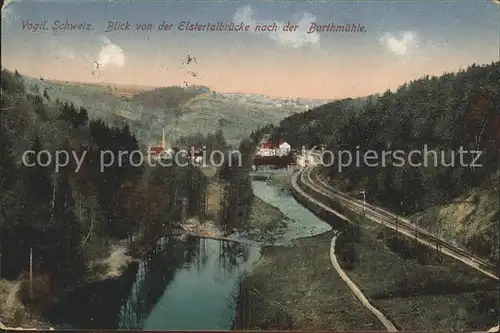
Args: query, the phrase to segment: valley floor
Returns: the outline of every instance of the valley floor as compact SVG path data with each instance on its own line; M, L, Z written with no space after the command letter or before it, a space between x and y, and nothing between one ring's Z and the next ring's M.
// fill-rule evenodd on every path
M292 247L269 247L264 249L262 257L252 273L242 281L242 295L239 302L239 309L235 326L236 329L274 329L313 330L385 330L384 326L367 309L363 308L334 269L331 263L329 252L333 231L321 235L296 240Z
M395 325L404 330L444 330L448 331L475 330L484 331L497 324L499 295L497 282L458 261L439 255L411 240L398 236L379 225L364 219L356 221L361 227L360 237L356 240L339 237L336 248L338 253L347 247L352 259L349 266L344 256L338 255L340 262L347 274L376 308L389 318ZM379 321L361 305L332 267L329 256L330 244L333 234L330 232L322 235L296 240L293 247L274 247L266 248L261 259L251 275L247 276L242 283L242 295L235 327L239 329L345 330L386 330Z

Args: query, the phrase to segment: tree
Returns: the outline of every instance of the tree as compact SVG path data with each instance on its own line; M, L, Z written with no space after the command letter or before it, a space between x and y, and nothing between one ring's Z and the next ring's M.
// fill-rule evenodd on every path
M8 276L13 273L9 268L11 263L15 263L17 259L12 255L9 256L10 253L15 254L12 250L13 244L13 235L12 231L16 226L16 221L20 212L19 207L19 200L17 182L17 169L10 151L11 147L10 143L3 130L0 127L0 156L3 156L0 159L0 279L3 275ZM3 115L0 110L0 117Z
M76 118L75 127L83 126L87 125L87 123L89 119L88 115L88 111L85 108L81 107L80 108Z
M52 255L51 267L50 271L52 278L54 288L57 293L62 292L75 285L86 277L86 263L82 249L82 231L81 224L74 212L74 201L69 177L70 169L66 166L58 176L54 206L54 211L50 230L47 234L46 239L52 239L54 247L50 252Z
M221 151L224 151L227 147L227 143L223 133L222 129L217 129L214 135L215 137L215 148Z
M15 234L20 246L17 253L19 260L20 268L27 268L29 263L29 257L30 247L33 251L34 266L43 269L46 262L47 250L42 239L51 218L53 203L53 188L51 178L47 168L42 167L47 161L47 154L39 154L43 149L41 142L38 136L34 137L32 149L39 158L39 162L33 155L28 156L27 161L35 166L25 167L20 171L23 175L23 193L21 201L21 212L19 222L16 227Z

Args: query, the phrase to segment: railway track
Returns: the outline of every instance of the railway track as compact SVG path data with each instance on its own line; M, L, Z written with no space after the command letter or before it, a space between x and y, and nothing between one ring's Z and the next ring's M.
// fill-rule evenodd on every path
M359 214L363 214L375 222L381 224L417 241L418 242L460 261L471 267L496 280L499 280L498 273L498 268L494 265L482 259L475 257L464 250L412 224L406 219L369 204L364 203L360 200L356 199L336 190L315 176L318 168L313 164L307 166L299 172L298 179L298 186L303 185L304 189L314 193L314 200L323 203L333 200L352 212Z

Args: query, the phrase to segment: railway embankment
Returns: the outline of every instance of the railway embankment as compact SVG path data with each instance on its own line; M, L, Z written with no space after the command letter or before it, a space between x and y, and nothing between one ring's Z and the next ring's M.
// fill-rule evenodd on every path
M298 185L293 192L298 201L322 218L330 218L341 215L351 221L356 227L350 229L358 232L339 236L337 246L340 264L349 276L360 288L373 305L391 318L397 326L407 330L485 330L497 324L498 312L498 299L497 282L463 263L418 242L413 239L373 221L357 213L350 211L310 188L314 184L308 174L312 167L305 169L303 174L296 174ZM338 211L333 214L330 210Z

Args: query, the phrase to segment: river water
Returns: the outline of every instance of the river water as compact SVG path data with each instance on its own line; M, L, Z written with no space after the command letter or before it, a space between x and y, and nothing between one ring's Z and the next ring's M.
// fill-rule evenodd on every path
M267 245L265 240L249 243L203 239L195 237L181 238L169 237L161 240L155 254L150 258L130 267L120 278L85 286L61 302L61 307L56 310L52 320L59 323L58 328L166 330L230 330L236 313L236 301L239 291L239 282L244 274L249 273L260 257L260 246ZM273 241L274 245L288 245L292 239L310 236L329 231L331 227L299 204L285 191L264 181L253 181L253 187L255 195L270 204L280 209L286 217L283 227L277 231ZM240 240L252 235L239 234L232 237Z

